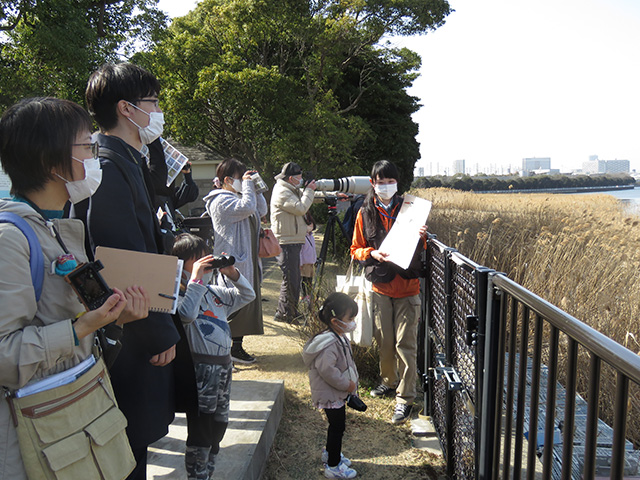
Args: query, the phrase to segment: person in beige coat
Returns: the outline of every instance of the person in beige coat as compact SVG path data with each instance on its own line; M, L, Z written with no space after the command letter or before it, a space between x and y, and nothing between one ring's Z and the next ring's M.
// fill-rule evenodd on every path
M275 177L276 181L272 193L270 205L271 213L271 227L282 249L281 254L276 258L283 275L278 304L274 320L295 323L299 314L297 309L300 293L301 282L300 263L300 253L307 231L304 217L313 202L316 185L315 179L303 187L302 182L302 168L292 161L283 166L281 173Z
M84 246L84 228L81 221L61 218L67 200L78 201L89 196L100 181L100 173L89 168L95 151L90 134L91 122L87 112L73 102L51 98L35 98L22 101L6 110L0 121L0 160L12 183L12 200L0 200L0 212L11 212L23 218L34 231L42 249L45 270L40 299L36 301L36 294L30 268L30 248L26 236L12 223L0 223L0 384L5 392L11 392L35 381L77 365L91 354L96 330L117 320L122 321L144 314L145 306L139 289L127 289L127 295L116 289L100 308L87 312L63 277L65 266L88 261ZM4 399L0 404L0 480L21 480L27 478L8 404ZM130 306L123 311L130 297Z
M350 468L351 461L342 455L342 440L345 429L346 412L345 408L348 395L357 395L358 374L348 338L343 334L353 331L356 325L354 319L358 312L358 307L355 301L342 292L334 292L328 296L318 314L319 319L326 325L327 329L311 338L303 349L303 360L309 369L309 378L313 404L316 408L323 409L329 422L326 445L321 457L325 467L325 478L354 478L358 472Z

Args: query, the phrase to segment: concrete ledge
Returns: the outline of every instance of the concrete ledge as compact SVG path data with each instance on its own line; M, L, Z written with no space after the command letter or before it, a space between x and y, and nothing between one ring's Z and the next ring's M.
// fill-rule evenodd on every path
M284 382L280 380L272 381L235 380L232 382L229 426L222 442L214 477L227 480L258 480L263 475L267 458L282 416L284 400ZM149 447L147 479L185 479L184 456L185 442L187 434L186 418L184 414L177 414L167 436Z

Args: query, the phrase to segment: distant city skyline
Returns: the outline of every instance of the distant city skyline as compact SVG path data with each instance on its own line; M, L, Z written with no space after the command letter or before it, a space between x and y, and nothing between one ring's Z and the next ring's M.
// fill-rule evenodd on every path
M423 107L414 117L420 128L421 159L416 166L423 167L425 172L452 167L454 160L465 159L468 171L478 165L481 171L515 168L527 157L550 157L554 167L563 170L579 169L591 154L604 159L628 159L632 169L640 170L640 86L640 64L637 60L637 47L640 43L640 3L629 0L540 0L536 2L510 2L506 0L449 0L454 11L447 19L445 25L424 37L395 38L394 42L417 51L423 59L421 74L408 93L420 98Z

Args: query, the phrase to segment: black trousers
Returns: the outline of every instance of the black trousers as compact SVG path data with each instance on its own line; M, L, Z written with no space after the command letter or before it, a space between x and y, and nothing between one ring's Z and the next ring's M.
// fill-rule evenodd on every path
M326 415L329 422L327 437L326 448L328 455L328 464L330 467L334 467L338 465L340 461L340 457L342 446L342 440L345 429L346 418L345 405L337 409L324 409Z

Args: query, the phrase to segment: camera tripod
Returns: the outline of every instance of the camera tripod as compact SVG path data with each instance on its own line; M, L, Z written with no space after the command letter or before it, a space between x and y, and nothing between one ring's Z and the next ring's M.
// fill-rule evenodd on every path
M327 205L329 217L328 218L319 255L317 256L315 277L313 283L313 291L315 291L318 280L322 277L329 244L329 242L332 242L334 256L336 252L335 227L336 223L344 238L348 241L350 240L344 227L337 216L337 198L333 197L329 197L324 199L325 204Z

